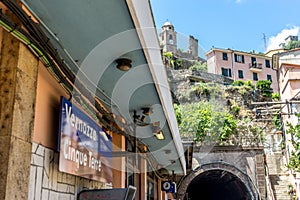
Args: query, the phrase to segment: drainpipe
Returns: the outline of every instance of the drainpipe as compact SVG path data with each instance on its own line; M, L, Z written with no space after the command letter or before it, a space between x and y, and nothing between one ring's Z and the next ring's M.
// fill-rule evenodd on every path
M234 65L234 52L232 49L231 54L231 64L232 72L232 76L233 80L235 80L235 76Z

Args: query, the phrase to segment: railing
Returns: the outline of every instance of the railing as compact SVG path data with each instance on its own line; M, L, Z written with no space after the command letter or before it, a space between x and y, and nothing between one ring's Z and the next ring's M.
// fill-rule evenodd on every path
M272 186L269 175L269 170L267 165L265 165L266 173L265 179L266 181L267 199L268 200L275 200L274 192L273 191Z
M250 68L258 69L262 70L262 63L257 63L253 62L255 63L249 63L249 68L252 69Z

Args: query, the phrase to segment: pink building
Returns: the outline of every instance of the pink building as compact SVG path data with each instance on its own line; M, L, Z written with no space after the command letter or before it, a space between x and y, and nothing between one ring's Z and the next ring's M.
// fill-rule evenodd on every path
M273 88L274 92L278 92L277 74L277 70L272 68L272 58L264 55L233 50L231 49L226 49L212 48L206 55L207 59L208 71L210 73L222 75L233 79L234 80L241 80L245 81L250 80L253 82L254 86L258 80L270 80L272 83L271 87Z
M300 64L299 60L300 56L300 49L295 49L289 51L277 54L275 57L278 62L275 66L278 70L279 76L279 84L281 99L284 100L288 100L292 99L299 98L300 86L300 82L299 78L300 76Z

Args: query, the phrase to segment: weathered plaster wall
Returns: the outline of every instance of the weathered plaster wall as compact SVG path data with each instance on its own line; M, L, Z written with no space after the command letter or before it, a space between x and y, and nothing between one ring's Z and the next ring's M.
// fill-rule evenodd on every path
M26 199L28 191L30 158L31 156L31 142L34 123L34 115L36 91L36 81L38 60L34 57L28 49L10 34L1 30L2 40L0 62L0 122L1 126L0 137L0 174L1 178L0 183L0 199L5 199L9 200L18 199Z

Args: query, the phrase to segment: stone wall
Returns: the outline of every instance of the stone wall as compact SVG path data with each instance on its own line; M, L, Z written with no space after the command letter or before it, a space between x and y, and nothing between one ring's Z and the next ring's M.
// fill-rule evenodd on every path
M181 195L181 199L183 199L183 191L186 191L186 189L192 180L204 171L215 170L215 169L222 170L229 172L237 176L252 192L252 194L256 199L265 199L265 180L264 161L263 156L264 152L262 147L245 148L234 146L228 147L230 146L203 146L201 147L194 148L193 157L193 171L187 175L179 185L178 194ZM260 198L255 197L260 196Z
M209 151L204 147L200 147L196 148L193 156L197 161L199 166L208 163L219 162L223 162L228 163L240 170L244 173L247 174L252 181L259 190L262 195L264 194L265 182L264 164L263 157L264 152L262 147L250 147L244 148L235 146L231 147L221 146L215 146Z
M59 154L56 152L39 144L33 143L32 146L32 152L30 172L30 179L28 196L28 200L60 200L69 199L67 200L77 199L77 194L81 191L85 189L100 189L111 188L111 186L107 184L98 182L68 174L61 172L59 172L58 167Z

